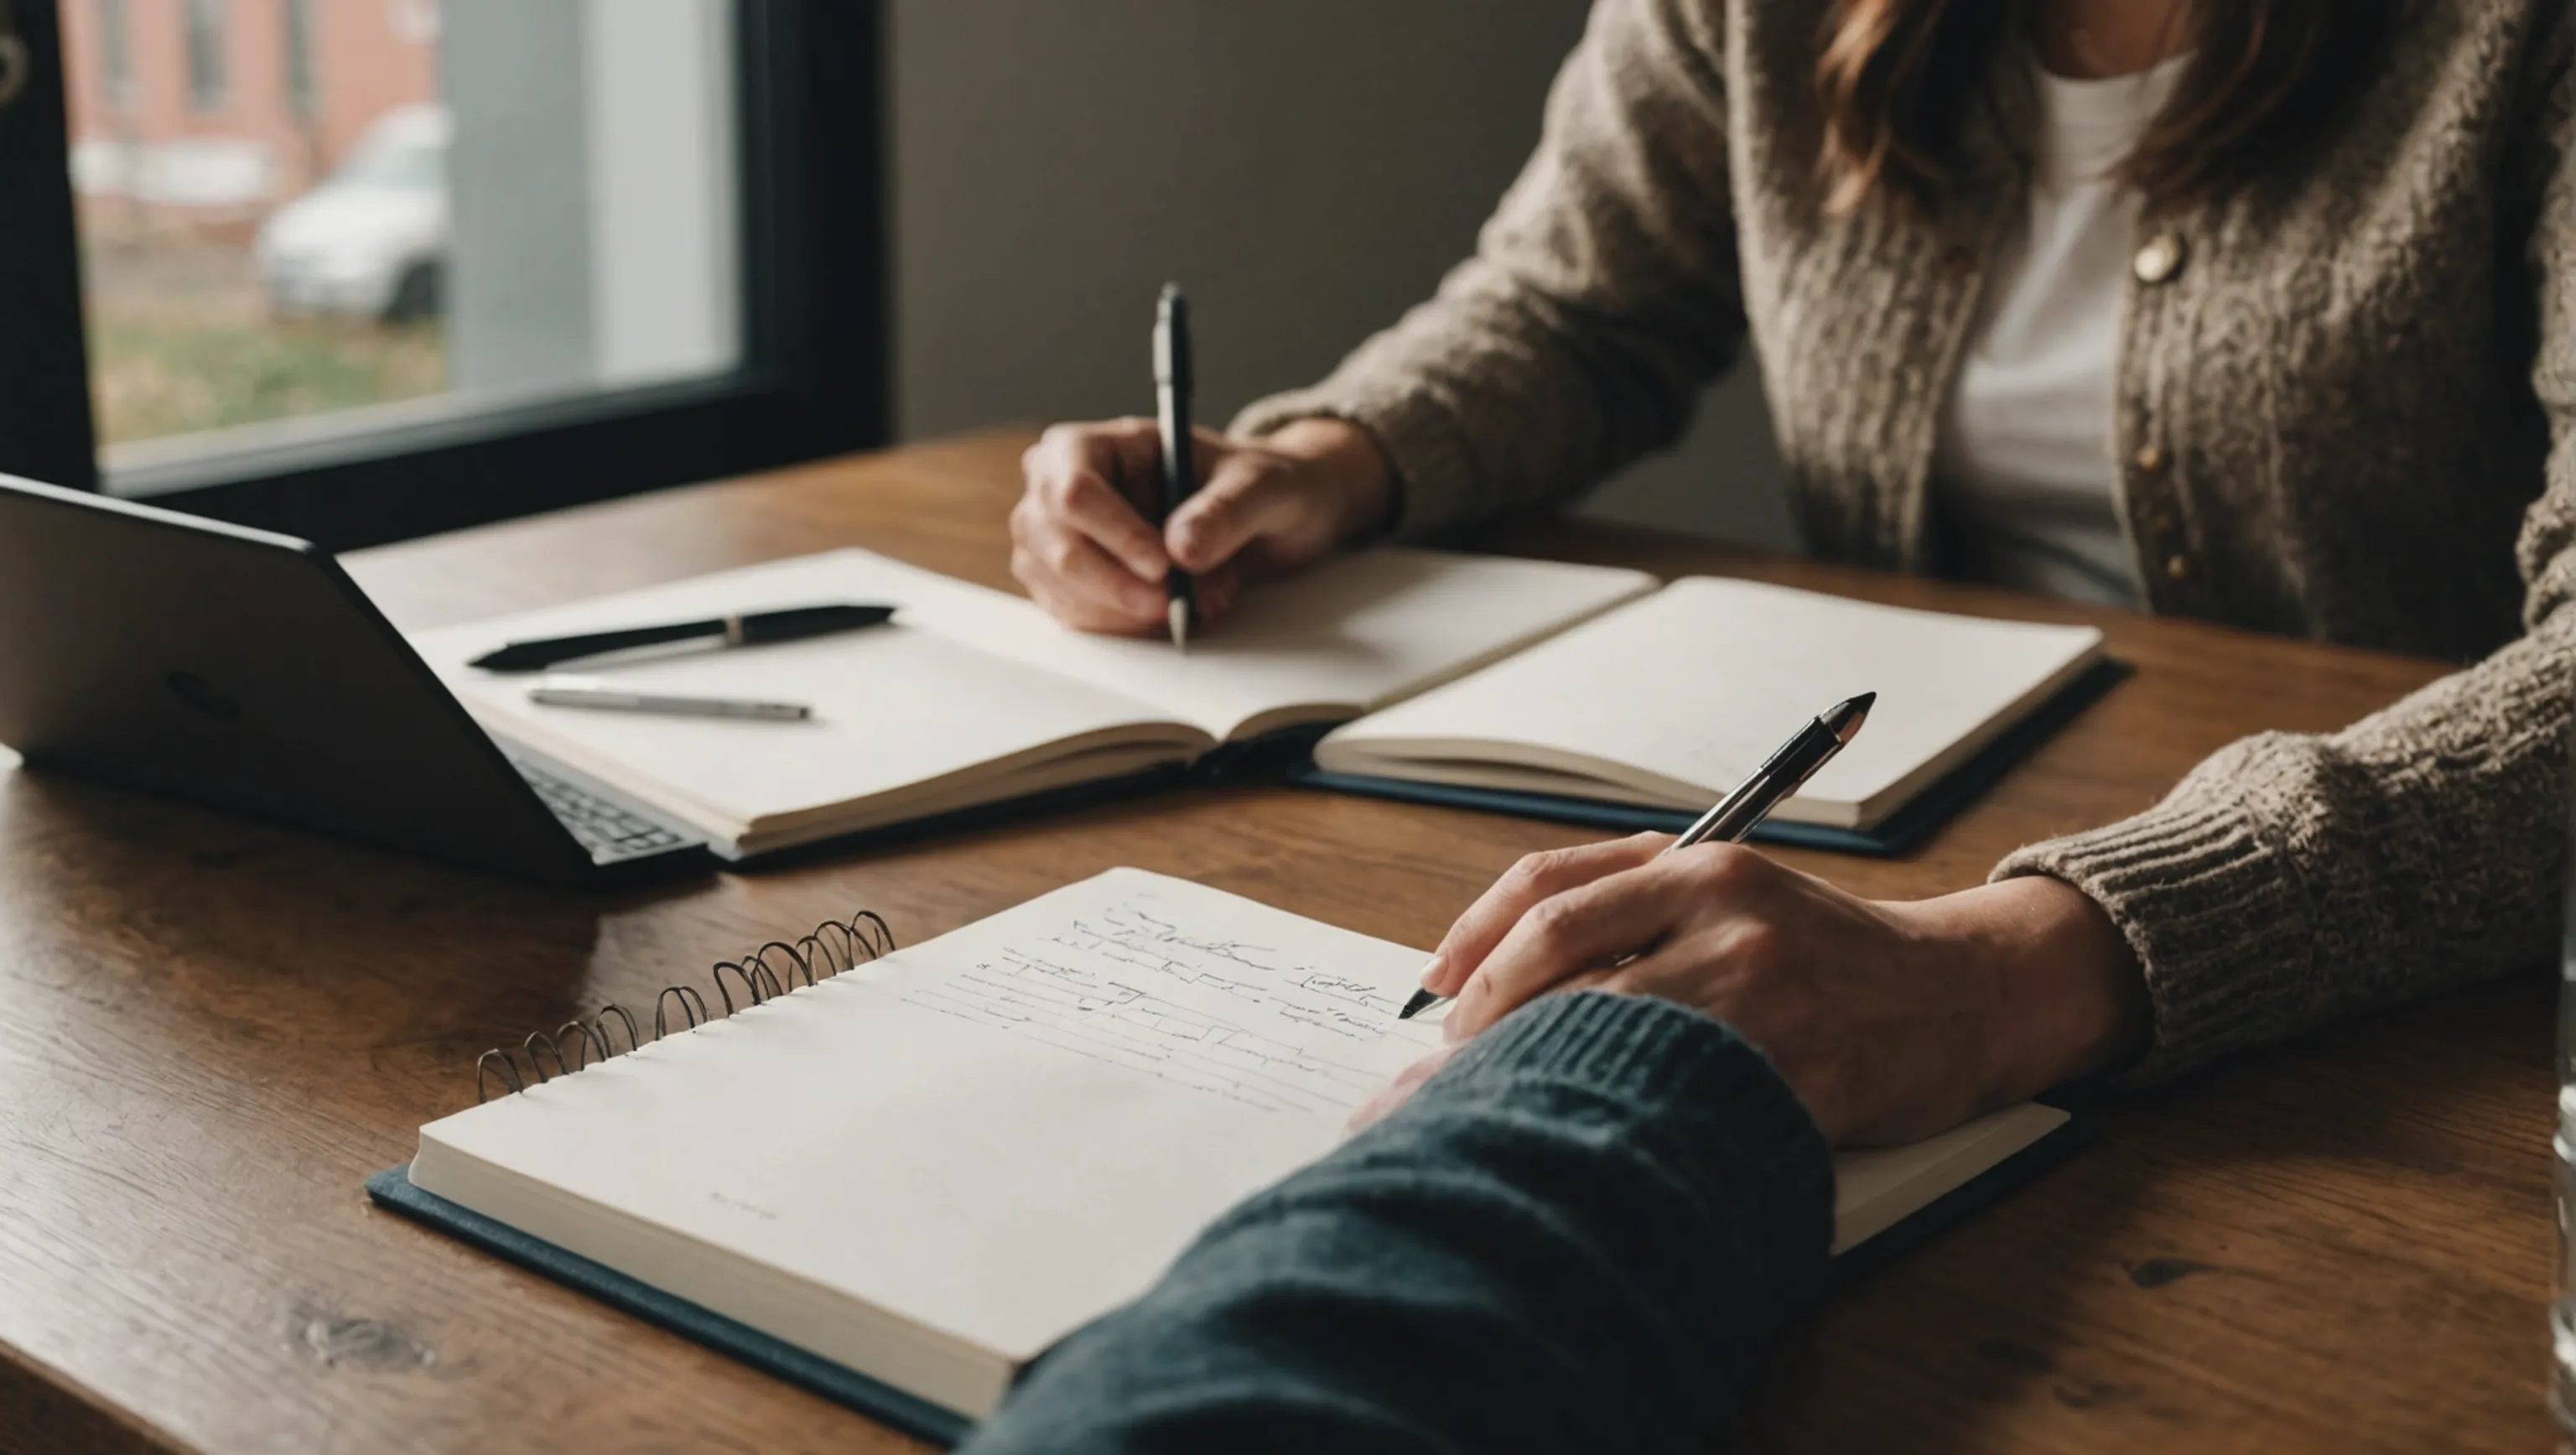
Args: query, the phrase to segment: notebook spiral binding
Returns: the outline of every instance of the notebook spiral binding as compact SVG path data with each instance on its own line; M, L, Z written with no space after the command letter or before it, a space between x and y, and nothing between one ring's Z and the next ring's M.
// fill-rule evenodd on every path
M877 913L862 910L845 921L827 920L793 942L773 939L740 959L718 962L710 973L724 1016L780 995L840 973L893 952L897 944L889 926ZM497 1083L513 1094L620 1054L610 1028L623 1029L626 1052L642 1046L638 1016L612 1001L591 1017L571 1019L551 1032L529 1032L518 1049L534 1082L521 1073L519 1059L504 1047L485 1051L476 1062L477 1103L484 1103ZM674 1032L670 1023L676 1014L683 1032L720 1017L694 984L674 983L657 994L652 1014L656 1041ZM739 1007L727 975L745 994Z

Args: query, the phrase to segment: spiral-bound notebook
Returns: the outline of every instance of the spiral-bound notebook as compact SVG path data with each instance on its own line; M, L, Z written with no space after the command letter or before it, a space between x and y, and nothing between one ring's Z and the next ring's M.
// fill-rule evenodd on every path
M488 1056L477 1070L490 1101L423 1127L414 1161L369 1181L378 1202L918 1434L949 1439L996 1404L1018 1369L1066 1332L1135 1297L1224 1208L1332 1149L1352 1108L1440 1039L1435 1025L1395 1019L1424 955L1182 880L1120 868L898 953L865 922L725 966L707 990L674 988L659 1003L662 1035L626 1049L657 1016L607 1013L530 1040L531 1056ZM2063 1110L2029 1104L1912 1147L1840 1158L1836 1242L1846 1259L1875 1258L2045 1165L2081 1135Z

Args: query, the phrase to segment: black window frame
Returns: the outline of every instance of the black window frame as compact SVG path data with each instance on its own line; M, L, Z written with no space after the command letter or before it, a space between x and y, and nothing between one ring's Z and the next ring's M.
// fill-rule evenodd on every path
M879 446L888 440L890 414L881 7L876 0L736 0L743 351L736 371L708 379L458 412L408 423L243 447L118 473L116 493L345 550ZM20 0L19 22L36 64L28 92L0 114L0 207L17 212L18 226L0 230L0 274L21 282L0 294L0 427L0 470L80 489L102 486L92 417L61 61L59 0Z

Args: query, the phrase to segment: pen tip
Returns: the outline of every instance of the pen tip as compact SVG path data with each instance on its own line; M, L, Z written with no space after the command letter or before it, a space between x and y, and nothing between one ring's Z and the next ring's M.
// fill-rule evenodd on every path
M1855 737L1867 718L1876 698L1876 692L1868 692L1849 699L1835 707L1828 716L1828 723L1840 742L1847 744Z
M1186 601L1176 598L1167 602L1167 622L1171 638L1182 655L1187 655L1189 642L1190 608Z
M1399 1013L1398 1020L1410 1020L1438 999L1434 993L1427 990L1417 990L1408 1000Z

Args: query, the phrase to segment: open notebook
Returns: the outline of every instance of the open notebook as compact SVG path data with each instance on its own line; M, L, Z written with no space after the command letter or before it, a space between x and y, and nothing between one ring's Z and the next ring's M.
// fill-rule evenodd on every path
M1230 1205L1333 1148L1353 1107L1440 1039L1434 1025L1394 1019L1425 955L1184 881L1118 868L870 964L423 1127L414 1162L369 1183L377 1199L919 1432L943 1436L994 1406L1018 1368L1070 1330L1142 1293L1199 1230ZM2026 1104L1912 1147L1837 1159L1836 1251L1896 1243L1892 1230L1958 1210L2072 1145L2066 1112Z
M2098 629L1985 619L1891 607L1743 580L1687 577L1572 628L1491 667L1340 727L1315 747L1314 762L1334 786L1443 785L1483 791L1508 807L1511 795L1631 805L1695 816L1751 772L1805 721L1847 696L1877 693L1865 731L1772 815L1778 822L1872 831L2103 664Z
M1166 642L1087 636L1059 626L1026 600L853 549L765 564L551 609L413 635L414 646L484 724L698 827L724 855L743 857L1067 787L1125 778L1289 729L1342 722L1443 682L1654 588L1653 577L1627 570L1398 550L1362 552L1244 595L1237 610L1182 657ZM529 703L530 678L477 672L464 663L510 640L839 601L893 603L899 612L890 626L744 650L684 652L579 669L641 691L800 700L815 706L810 722L768 722L613 713Z

